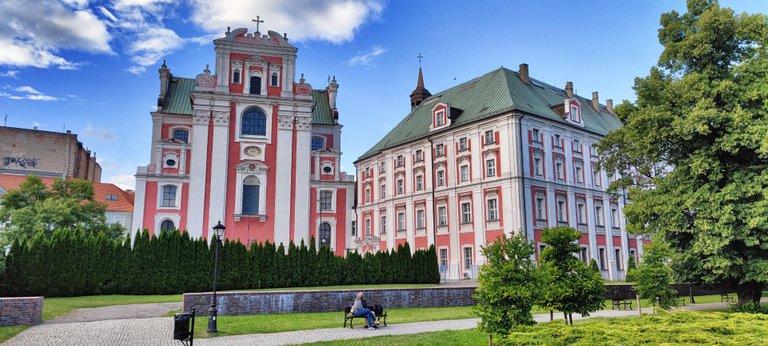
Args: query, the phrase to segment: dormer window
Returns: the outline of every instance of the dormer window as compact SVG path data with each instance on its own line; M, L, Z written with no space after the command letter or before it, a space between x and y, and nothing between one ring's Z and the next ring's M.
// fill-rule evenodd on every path
M445 124L444 117L444 111L440 110L442 111L435 112L435 123L434 121L435 127L434 125L435 128L443 126Z

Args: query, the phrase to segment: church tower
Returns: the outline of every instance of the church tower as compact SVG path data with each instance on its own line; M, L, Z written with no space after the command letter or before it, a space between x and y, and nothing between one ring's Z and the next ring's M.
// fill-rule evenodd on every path
M431 96L431 94L424 86L422 71L421 67L419 67L417 86L414 90L410 95L411 103L411 110L415 109L422 101Z

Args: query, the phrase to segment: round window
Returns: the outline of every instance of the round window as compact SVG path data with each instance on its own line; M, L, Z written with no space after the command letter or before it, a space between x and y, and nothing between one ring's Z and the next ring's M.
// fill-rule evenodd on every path
M330 174L332 172L332 168L329 166L327 166L323 168L323 172L326 174Z
M168 159L165 161L166 165L166 166L173 167L176 165L176 161L173 159Z

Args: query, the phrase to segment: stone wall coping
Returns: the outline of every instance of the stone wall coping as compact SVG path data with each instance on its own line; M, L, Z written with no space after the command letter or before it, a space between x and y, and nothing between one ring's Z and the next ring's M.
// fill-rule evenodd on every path
M0 297L0 301L22 301L27 300L31 301L38 300L44 300L44 296L29 296L27 297Z
M371 291L388 291L411 290L417 289L420 290L428 290L469 289L474 290L478 287L472 286L463 286L459 287L455 286L447 286L441 287L437 286L435 287L420 287L388 288L372 288L350 289L325 289L311 290L285 290L263 291L234 291L216 292L217 296L228 295L242 295L277 294L283 294L288 293L292 294L303 293L334 292L351 292L351 293ZM183 296L212 295L211 291L206 292L197 292L183 293Z

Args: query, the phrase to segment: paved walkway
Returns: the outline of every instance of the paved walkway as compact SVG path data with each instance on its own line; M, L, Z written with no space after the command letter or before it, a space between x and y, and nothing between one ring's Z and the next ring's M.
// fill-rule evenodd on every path
M66 315L57 317L52 320L43 323L62 323L85 322L119 319L139 319L165 316L168 312L176 310L181 310L183 305L180 301L171 303L134 304L109 306L96 308L85 308L77 309Z
M2 346L43 346L50 345L73 346L98 345L179 345L178 341L172 340L173 320L169 317L156 317L153 318L109 320L86 322L62 323L48 323L28 329L7 342ZM361 338L385 335L413 334L434 331L471 329L477 327L478 319L453 320L396 324L391 324L378 330L369 330L361 328L350 329L334 328L276 333L229 336L195 340L195 345L281 345L311 342ZM637 311L602 310L594 314L595 317L623 317L637 315ZM535 320L541 322L549 321L549 314L534 315ZM651 313L651 309L644 309L644 313ZM581 315L575 315L573 319L581 319ZM563 318L556 313L555 318ZM205 326L195 326L201 329Z

